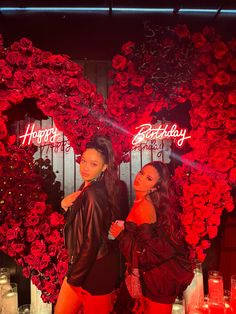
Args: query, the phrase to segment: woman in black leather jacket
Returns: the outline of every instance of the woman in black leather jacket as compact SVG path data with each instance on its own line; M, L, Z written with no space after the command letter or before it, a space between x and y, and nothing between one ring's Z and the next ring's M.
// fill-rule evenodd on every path
M79 190L71 195L62 202L62 207L66 208L68 207L66 223L64 231L65 243L68 250L70 261L67 275L63 282L56 306L55 310L55 314L77 314L82 307L85 314L91 313L106 314L112 312L112 299L111 294L115 287L119 276L119 250L116 241L108 239L108 232L111 222L120 218L117 188L118 180L111 142L107 139L103 137L97 137L86 145L86 149L82 155L80 165L80 172L84 182Z

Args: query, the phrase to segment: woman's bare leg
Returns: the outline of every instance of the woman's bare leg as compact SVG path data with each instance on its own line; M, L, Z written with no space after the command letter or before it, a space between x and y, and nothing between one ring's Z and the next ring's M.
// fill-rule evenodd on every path
M84 314L108 314L112 312L113 306L112 298L112 294L105 294L107 295L91 296L87 296L89 295L84 296Z
M171 314L172 312L172 304L163 304L155 302L152 301L148 299L147 304L147 311L146 309L145 314L155 314L159 313L164 314Z
M81 291L80 287L76 287L71 285L67 283L67 279L65 278L61 287L61 288L57 301L54 314L77 314L79 310L82 306L83 299L81 295Z

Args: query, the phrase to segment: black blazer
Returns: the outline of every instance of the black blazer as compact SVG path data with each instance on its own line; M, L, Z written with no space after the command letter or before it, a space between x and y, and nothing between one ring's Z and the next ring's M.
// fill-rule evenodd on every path
M70 263L67 275L67 279L68 283L77 286L81 286L83 283L91 267L95 261L109 253L109 248L108 231L112 221L111 204L109 203L104 181L105 180L94 181L82 191L67 214L66 223L64 231L65 244L68 250L70 261Z

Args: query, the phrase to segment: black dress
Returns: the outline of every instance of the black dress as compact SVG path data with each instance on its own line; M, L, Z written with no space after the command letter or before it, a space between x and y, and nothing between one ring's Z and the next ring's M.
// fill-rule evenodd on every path
M112 209L105 187L104 180L96 180L83 190L74 203L67 215L65 229L64 228L65 243L68 250L70 261L67 276L67 282L72 285L76 286L80 286L85 289L93 295L102 295L110 293L114 290L119 279L120 273L120 267L119 263L120 259L118 241L108 239L108 233L112 220L121 217L112 217Z
M138 262L138 266L140 270L142 283L143 295L155 302L167 304L174 303L176 297L182 293L192 281L193 275L192 264L188 258L189 254L188 248L183 242L178 244L169 238L164 228L157 223L149 224L146 223L139 226L132 222L125 222L125 229L118 237L120 248L127 261L131 263L131 259L133 255L132 251L134 247Z

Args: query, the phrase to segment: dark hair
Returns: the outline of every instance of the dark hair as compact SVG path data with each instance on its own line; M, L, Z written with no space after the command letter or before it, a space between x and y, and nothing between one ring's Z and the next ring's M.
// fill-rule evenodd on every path
M91 141L86 144L86 149L91 148L92 148L98 151L101 155L103 159L105 164L107 164L107 168L104 172L104 176L103 176L105 183L106 188L108 195L108 199L113 209L113 216L115 216L115 211L118 210L117 207L117 200L118 194L117 189L119 178L118 180L117 165L116 167L112 144L109 138L104 136L96 136L98 137L94 137Z
M149 195L154 206L156 210L158 223L162 224L170 235L172 239L178 240L183 236L180 233L180 223L178 213L178 209L176 199L170 185L170 173L167 165L159 161L154 161L147 164L144 167L148 165L154 167L158 173L160 177L158 181L155 186L156 189L152 192Z

